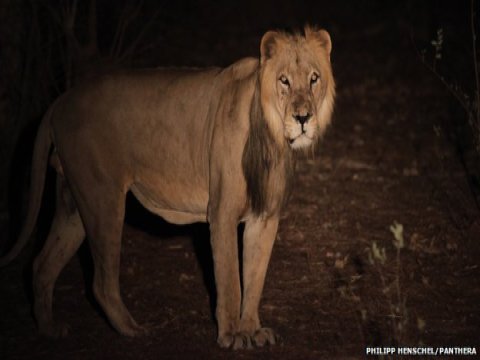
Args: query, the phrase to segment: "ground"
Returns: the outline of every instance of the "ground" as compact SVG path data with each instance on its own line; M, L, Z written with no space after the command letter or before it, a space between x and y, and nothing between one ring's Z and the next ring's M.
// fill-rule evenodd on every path
M36 239L11 266L0 270L0 359L80 359L91 358L134 359L225 359L235 357L241 359L273 358L277 359L364 358L366 346L476 346L479 353L480 295L480 219L460 157L448 139L451 96L422 64L401 24L374 18L359 31L332 22L330 30L334 46L332 61L338 86L338 94L333 124L312 155L300 156L292 198L284 210L266 281L260 311L263 324L276 329L281 337L279 344L261 349L236 352L219 349L215 342L215 323L212 310L212 271L207 226L200 224L183 227L172 226L149 214L130 198L123 238L121 283L124 299L135 318L151 329L151 336L135 339L121 337L109 326L93 299L91 292L91 262L86 244L64 270L57 283L54 302L55 316L69 323L71 330L68 338L54 341L38 337L31 311L30 273L32 256L37 252L42 239ZM187 50L201 63L224 62L223 50L242 55L255 55L260 33L253 29L238 33L238 47L225 40L215 40L221 49L211 52L208 45L200 42ZM404 247L397 251L391 226L397 223L403 226ZM173 40L186 34L165 35L165 44L173 49L166 61L170 62L183 51L176 49ZM375 258L372 253L375 248L384 249L386 258ZM208 37L200 28L197 38Z

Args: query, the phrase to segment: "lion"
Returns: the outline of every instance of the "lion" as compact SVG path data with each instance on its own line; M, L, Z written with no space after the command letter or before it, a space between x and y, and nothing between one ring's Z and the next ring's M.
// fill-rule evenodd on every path
M71 89L57 99L47 112L40 125L34 148L28 213L18 241L7 255L0 259L0 265L5 265L18 255L31 235L39 213L48 159L57 172L55 216L45 245L33 263L34 314L40 333L53 337L64 337L69 327L53 321L52 304L54 284L61 271L87 236L94 263L93 293L112 326L124 336L139 336L147 333L147 329L136 322L125 306L119 291L120 250L126 195L130 190L146 209L174 224L208 222L209 226L217 297L215 314L218 328L217 342L221 347L237 349L276 343L276 333L261 325L258 310L268 264L278 227L280 210L286 199L294 170L295 154L298 150L311 148L322 135L330 122L334 104L335 86L330 60L332 45L328 31L306 26L302 33L268 31L261 39L260 58L245 58L226 68L192 69L159 68L110 74ZM237 237L238 223L244 223L241 283Z

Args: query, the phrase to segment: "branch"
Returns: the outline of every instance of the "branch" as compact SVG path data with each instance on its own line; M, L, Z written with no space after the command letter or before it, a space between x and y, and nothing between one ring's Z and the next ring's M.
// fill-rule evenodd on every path
M137 37L132 41L130 45L123 53L120 57L120 61L124 61L127 57L131 56L144 36L150 28L151 27L155 24L155 21L160 13L162 9L160 8L155 11L155 12L151 17L148 23L144 26L143 26L141 31Z
M87 56L91 56L98 53L97 36L97 13L96 0L91 0L89 5L88 26L88 38L86 46L86 50L89 52Z
M66 33L73 36L74 38L74 28L78 2L77 0L73 0L72 2L67 1L64 5L62 10L63 20L63 25Z
M410 35L412 45L414 48L418 56L422 63L430 72L434 74L436 78L440 80L445 87L453 96L457 100L467 113L471 112L470 108L463 98L460 95L458 90L457 90L442 77L435 69L435 68L426 61L419 50L416 46L412 33Z
M123 9L122 13L119 19L116 31L112 45L110 53L112 57L116 58L120 58L122 50L124 43L124 37L127 29L134 19L138 16L143 5L143 1L139 1L136 5L132 6L126 5Z
M79 51L80 45L77 38L76 38L74 29L76 17L77 7L78 1L76 0L71 1L66 1L62 9L63 24L63 28L65 33L66 39L66 44L65 69L65 85L66 89L70 88L72 84L73 72L73 60L76 55Z

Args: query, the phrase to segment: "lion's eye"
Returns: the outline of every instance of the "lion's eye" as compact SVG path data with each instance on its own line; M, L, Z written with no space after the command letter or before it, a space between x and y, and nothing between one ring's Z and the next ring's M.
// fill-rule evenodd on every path
M290 85L288 78L284 75L281 75L279 79L279 80L284 86L289 87Z
M311 80L310 82L312 86L313 84L317 83L318 79L319 79L319 75L317 73L313 73L312 78L311 76Z

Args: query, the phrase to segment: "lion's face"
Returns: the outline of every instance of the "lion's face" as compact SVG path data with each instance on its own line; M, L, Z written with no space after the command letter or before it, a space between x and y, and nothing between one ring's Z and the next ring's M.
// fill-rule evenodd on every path
M261 91L262 105L268 125L278 142L286 140L292 149L299 149L311 146L324 131L329 122L333 106L334 84L330 63L331 42L328 33L322 30L317 31L306 27L305 36L297 35L288 35L276 32L269 32L263 36L261 47Z

